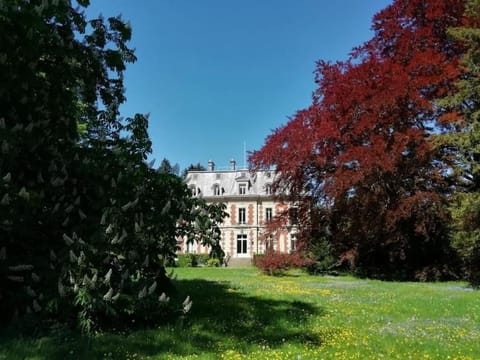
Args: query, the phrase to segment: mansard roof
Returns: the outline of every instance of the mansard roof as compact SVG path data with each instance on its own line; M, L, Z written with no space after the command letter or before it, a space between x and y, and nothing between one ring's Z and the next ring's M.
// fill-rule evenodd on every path
M235 196L271 196L271 186L275 176L274 170L251 172L247 169L215 170L211 169L204 171L189 171L186 177L186 182L189 188L191 188L195 195L204 197ZM242 193L242 186L245 190L245 193Z

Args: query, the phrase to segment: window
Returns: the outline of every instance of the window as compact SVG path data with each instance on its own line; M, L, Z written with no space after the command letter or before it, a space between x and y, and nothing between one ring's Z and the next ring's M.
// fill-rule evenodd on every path
M265 187L265 192L267 195L271 195L272 193L272 185L270 184L266 184Z
M246 184L239 184L239 193L240 195L244 195L246 194L246 190L247 188Z
M198 192L197 194L197 188L195 186L191 186L193 187L190 187L190 189L192 196L197 196Z
M239 208L238 217L238 223L241 224L245 224L246 222L246 209L244 208Z
M187 242L186 245L186 253L196 253L196 249L197 250L193 243Z
M265 251L274 250L274 240L272 236L270 235L266 238L265 243Z
M247 254L247 235L245 234L241 234L237 235L237 254Z
M297 243L297 239L296 234L291 234L290 241L290 251L292 251L296 250Z
M266 211L265 214L265 221L268 222L272 220L272 208L266 208L265 211Z
M298 208L294 207L288 209L290 224L294 225L298 224L298 219L299 215L298 212Z
M220 196L221 194L221 190L220 186L216 184L215 186L214 184L213 190L213 194L216 196Z

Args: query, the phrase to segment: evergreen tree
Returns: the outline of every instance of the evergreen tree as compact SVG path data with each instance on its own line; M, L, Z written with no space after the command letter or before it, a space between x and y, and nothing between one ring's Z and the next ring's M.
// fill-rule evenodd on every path
M479 74L480 62L480 1L476 0L467 0L466 16L467 22L464 26L449 29L449 33L453 39L465 47L465 51L461 61L461 65L463 72L461 78L456 84L456 92L437 103L448 111L443 116L444 133L437 137L437 143L442 150L444 155L443 160L450 165L451 172L450 176L456 192L451 204L451 210L453 218L453 244L463 259L466 267L467 277L474 286L480 286L480 78Z

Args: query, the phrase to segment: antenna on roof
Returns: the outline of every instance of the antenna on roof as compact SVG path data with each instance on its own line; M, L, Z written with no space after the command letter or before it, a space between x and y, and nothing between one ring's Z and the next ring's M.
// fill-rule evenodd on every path
M246 141L244 141L244 169L248 168L247 167L247 156L246 145Z

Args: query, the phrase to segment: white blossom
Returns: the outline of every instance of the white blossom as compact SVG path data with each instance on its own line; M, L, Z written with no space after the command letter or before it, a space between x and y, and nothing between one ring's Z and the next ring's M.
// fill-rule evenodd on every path
M111 282L110 281L110 280L113 270L110 268L106 274L105 277L105 281L104 279L105 283Z
M168 303L170 299L171 298L167 297L165 293L163 292L160 296L158 300L159 300L160 303Z
M139 200L138 196L132 203L131 206L134 207L138 204Z
M138 299L142 299L146 296L147 292L147 290L146 285L138 294Z
M10 266L8 268L9 270L14 272L19 271L26 271L31 270L33 269L33 265L22 264L18 264L20 265Z
M10 202L10 198L8 193L5 193L1 201L0 202L1 205L8 205Z
M41 311L42 309L42 308L39 304L36 299L34 299L32 304L33 308L34 311L37 312Z
M105 225L106 221L107 214L105 211L102 215L100 222L101 225Z
M87 217L85 213L80 209L78 211L79 216L81 220L85 220Z
M31 297L36 297L36 294L34 290L29 286L27 286L25 290L26 290L27 295L29 295Z
M50 254L50 259L51 261L55 261L57 258L57 257L54 251L52 250L50 250L49 256Z
M184 314L186 314L190 311L193 304L194 303L190 300L189 295L184 302L183 305L183 310ZM188 302L186 301L189 300Z
M56 204L52 210L52 213L54 213L58 211L60 206L60 203L56 203Z
M117 233L111 241L112 246L113 245L118 243L119 241L118 242L119 238Z
M150 287L148 289L148 294L150 295L155 291L157 286L157 282L155 280Z
M63 239L68 246L70 246L74 244L74 240L64 233L62 237L63 237Z
M3 154L7 154L9 150L9 146L7 141L6 140L2 140L2 144L1 149Z
M123 212L127 211L131 206L132 204L133 203L129 202L128 203L124 205L121 207L122 211L125 211Z
M112 298L113 293L113 289L111 288L109 288L108 292L103 296L103 300L108 301L110 301Z
M109 225L105 231L106 234L108 234L112 233L113 229L113 225L111 224L109 224Z
M29 193L26 189L25 187L22 187L19 192L18 195L26 200L28 200L30 198L30 194Z
M58 283L57 288L58 286L58 292L61 297L64 297L65 295L65 288L61 281L59 279Z
M77 262L78 260L78 258L73 251L74 250L70 250L69 253L69 257L71 262L74 263L72 262Z
M122 234L119 239L118 242L120 245L127 236L127 233L125 229L122 228Z

